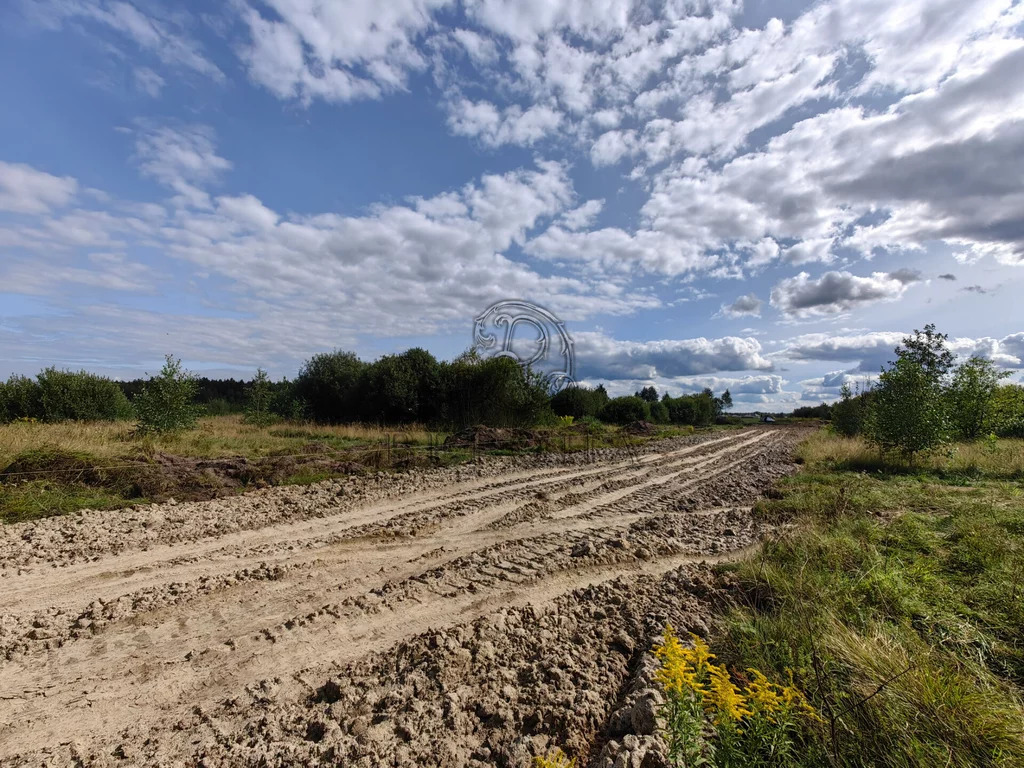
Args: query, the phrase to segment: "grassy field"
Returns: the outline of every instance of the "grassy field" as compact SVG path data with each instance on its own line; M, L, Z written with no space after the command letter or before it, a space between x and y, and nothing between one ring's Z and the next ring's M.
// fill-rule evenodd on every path
M910 466L889 465L860 440L836 438L822 432L809 439L799 450L806 470L782 482L778 495L755 508L756 515L788 525L788 531L766 544L758 558L735 567L737 603L727 616L715 651L736 668L770 669L780 681L792 675L825 719L818 730L807 736L795 765L888 766L1024 766L1024 489L1024 441L1002 440L959 446Z
M209 498L270 484L309 483L352 472L458 463L478 453L511 454L527 451L571 451L636 445L652 438L692 434L693 427L659 427L650 434L637 435L606 425L558 427L523 432L519 442L445 447L446 433L415 426L393 428L359 425L328 426L288 421L262 427L246 424L240 415L200 418L196 429L171 434L138 436L130 422L71 422L57 423L17 422L0 426L0 522L15 522L87 508L106 509L173 497L180 500Z

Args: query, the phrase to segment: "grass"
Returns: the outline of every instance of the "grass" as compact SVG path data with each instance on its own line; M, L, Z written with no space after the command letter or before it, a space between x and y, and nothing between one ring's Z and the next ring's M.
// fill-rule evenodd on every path
M267 426L247 425L239 414L202 417L194 430L161 435L138 436L130 422L69 422L59 423L17 422L0 426L0 472L7 471L0 479L0 523L16 522L88 508L107 509L171 497L197 500L262 484L311 484L360 468L375 470L414 465L447 466L467 461L479 453L514 455L526 452L573 451L639 445L652 437L632 435L596 422L586 435L577 426L539 430L540 445L530 448L518 447L442 448L447 434L415 425L391 428L368 425L322 425L285 421ZM200 477L155 466L157 455L195 459L247 459L254 465L232 479L228 487L215 488ZM655 438L692 434L693 427L660 427Z
M765 545L758 559L733 567L738 585L738 605L727 615L719 654L740 668L759 667L784 679L788 669L826 720L804 754L820 749L829 755L830 764L847 766L1024 766L1024 493L1015 479L1021 477L1022 441L998 441L993 445L964 445L909 466L888 464L863 443L819 433L798 449L806 470L782 482L777 493L754 510L763 518L788 524L787 533Z
M132 422L78 422L44 423L23 422L0 425L0 467L7 466L19 454L45 446L58 446L65 451L90 454L101 459L160 452L187 457L210 458L232 455L255 458L291 452L300 454L305 445L314 441L339 450L384 442L389 435L398 443L426 446L442 442L446 435L417 426L392 429L362 425L344 425L332 426L298 423L287 423L260 427L246 424L240 415L200 418L196 429L172 434L136 437Z

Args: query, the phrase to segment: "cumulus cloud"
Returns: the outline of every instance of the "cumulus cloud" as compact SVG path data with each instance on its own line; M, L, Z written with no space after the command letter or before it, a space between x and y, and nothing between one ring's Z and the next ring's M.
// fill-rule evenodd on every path
M463 99L451 111L448 122L453 133L477 138L485 145L495 147L507 144L531 145L557 130L562 120L560 113L546 105L535 105L525 110L514 104L501 111L488 101L474 102Z
M844 271L828 271L815 281L805 271L779 282L772 289L770 302L772 306L787 315L799 318L841 313L866 304L901 298L907 285L920 279L920 273L904 270L899 273L885 273L877 272L868 277L860 277Z
M760 343L754 338L725 337L716 339L701 338L651 341L628 341L616 340L596 331L575 334L577 372L583 378L622 379L655 379L715 373L725 371L772 370L772 363L763 355Z
M738 297L732 304L727 305L723 304L718 314L726 317L735 318L746 316L760 317L763 302L753 293Z
M827 361L859 363L853 372L874 374L895 357L895 350L910 333L906 332L885 331L859 334L837 335L823 333L807 334L788 340L780 351L772 355L773 358L794 361ZM1015 368L1024 366L1024 333L1015 333L999 339L989 337L973 338L951 338L947 346L959 357L964 358L976 355L990 359L1003 367ZM843 381L838 384L823 382L821 386L839 386Z

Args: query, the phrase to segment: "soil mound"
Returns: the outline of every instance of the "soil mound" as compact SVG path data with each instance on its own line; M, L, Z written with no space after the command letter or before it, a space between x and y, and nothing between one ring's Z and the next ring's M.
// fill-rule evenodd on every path
M640 420L631 423L622 429L623 432L633 435L637 435L650 436L656 434L658 430L656 426L646 421Z
M543 434L535 430L519 428L497 428L480 425L476 425L462 430L449 436L445 442L445 447L465 448L469 447L487 450L518 450L538 447L544 443Z

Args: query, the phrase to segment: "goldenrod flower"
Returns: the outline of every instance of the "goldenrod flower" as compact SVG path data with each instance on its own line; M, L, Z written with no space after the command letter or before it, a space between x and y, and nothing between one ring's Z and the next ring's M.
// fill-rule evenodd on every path
M785 702L778 692L779 686L772 683L758 670L748 667L748 672L753 680L746 686L746 694L749 702L755 711L764 712L771 719L770 714L782 708Z
M732 681L725 667L718 665L709 665L710 685L710 691L705 697L705 703L716 710L715 723L720 724L727 720L739 721L743 718L752 714L746 706L746 700Z
M576 763L574 759L570 760L560 749L556 748L554 751L549 753L548 756L538 756L534 758L533 765L534 768L575 768Z
M670 625L667 625L663 636L663 643L652 650L661 662L661 668L655 673L655 678L669 694L682 695L688 691L703 693L703 687L699 679L698 668L693 664L694 652L684 647Z

